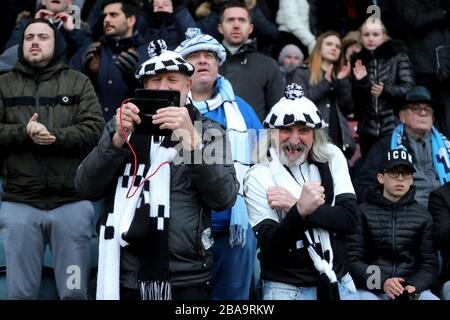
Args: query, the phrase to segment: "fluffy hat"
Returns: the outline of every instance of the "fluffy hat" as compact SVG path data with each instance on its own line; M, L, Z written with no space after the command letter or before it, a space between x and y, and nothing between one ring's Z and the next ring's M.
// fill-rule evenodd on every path
M174 50L186 58L190 54L197 51L209 51L215 53L219 60L219 66L226 60L226 50L216 39L211 36L206 34L202 34L200 28L188 28L185 34L187 38Z
M284 59L287 55L296 56L298 57L300 61L300 65L303 64L304 56L304 55L298 46L297 46L293 44L288 44L284 46L280 52L278 57L278 61L279 65L282 65Z
M296 124L304 125L313 129L324 128L328 126L324 120L320 112L312 101L304 97L304 92L302 87L295 83L293 83L286 86L285 93L285 97L281 98L272 108L263 123L266 128L279 128Z
M184 73L190 77L194 72L194 68L191 64L184 60L182 56L176 52L167 50L167 46L164 40L160 39L159 40L151 41L148 47L148 53L150 58L139 66L135 74L136 79L140 79L145 76L149 76L163 73L168 72L180 72Z

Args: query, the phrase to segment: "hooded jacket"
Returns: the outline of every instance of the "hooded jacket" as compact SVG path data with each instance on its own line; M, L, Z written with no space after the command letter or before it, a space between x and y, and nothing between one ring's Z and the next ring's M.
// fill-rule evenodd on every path
M19 48L19 60L11 73L0 76L0 137L2 168L2 175L4 179L4 190L1 200L25 203L42 210L50 210L69 202L76 201L81 198L75 190L73 182L78 165L84 157L96 144L100 136L104 123L99 104L93 88L88 78L81 73L68 69L61 60L65 51L65 44L61 35L52 25L47 23L55 32L55 48L53 57L47 66L40 68L35 68L28 64L23 55L23 35ZM55 143L45 146L35 144L26 132L26 126L34 113L38 114L37 121L43 124L56 139Z
M432 218L426 208L418 204L414 199L415 191L413 187L395 204L383 196L378 189L370 189L366 202L359 206L359 212L361 223L354 234L348 237L348 246L350 265L350 272L357 287L369 290L366 283L370 283L369 278L372 274L369 267L373 265L380 268L380 281L381 288L375 291L380 291L384 283L388 278L401 277L415 287L418 293L433 287L437 278L436 252L434 248Z

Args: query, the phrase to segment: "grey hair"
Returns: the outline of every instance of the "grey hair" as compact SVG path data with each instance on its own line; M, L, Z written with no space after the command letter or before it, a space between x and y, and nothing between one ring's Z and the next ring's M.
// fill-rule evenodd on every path
M259 140L257 147L254 151L252 157L252 163L267 163L272 160L269 153L269 149L273 147L275 148L278 142L278 129L266 129L260 131ZM330 142L328 135L324 129L320 128L321 129L314 129L313 133L314 135L314 141L311 149L308 156L308 159L318 162L328 162L331 156L328 150L327 146Z

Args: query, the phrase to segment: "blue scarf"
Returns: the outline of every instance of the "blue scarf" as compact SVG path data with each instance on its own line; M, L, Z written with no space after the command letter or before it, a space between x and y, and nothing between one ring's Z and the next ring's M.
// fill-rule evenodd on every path
M432 127L431 143L432 149L432 153L433 165L435 170L438 175L441 185L445 184L446 182L450 181L450 144L446 137L439 132L435 127ZM402 148L406 150L406 148L403 143L404 128L404 124L399 124L394 130L391 139L391 149Z
M227 136L230 142L231 150L237 177L240 184L240 189L235 204L231 209L231 213L229 230L230 234L229 239L229 243L231 247L239 246L244 247L246 240L246 233L249 223L247 208L243 195L243 178L250 166L251 160L251 153L256 142L256 136L249 134L242 114L237 105L232 87L229 81L219 75L216 81L216 95L209 100L193 102L194 106L199 110L202 115L211 112L220 107L223 107L223 112L206 115L209 118L225 125L227 129Z

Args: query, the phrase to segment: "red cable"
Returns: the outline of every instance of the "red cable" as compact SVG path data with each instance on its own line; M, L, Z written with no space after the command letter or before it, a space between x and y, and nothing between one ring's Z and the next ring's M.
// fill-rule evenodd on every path
M128 136L125 131L123 127L123 108L122 110L123 105L130 101L130 97L121 103L119 114L120 128L121 132L124 137L127 137L126 140L125 140L133 155L134 159L134 170L131 184L127 192L126 198L129 199L133 197L141 186L155 174L156 174L161 167L166 164L170 164L173 162L166 161L161 163L158 167L151 175L146 178L137 186L132 194L133 195L129 195L132 188L133 187L136 175L137 167L137 157L135 152L128 140Z

